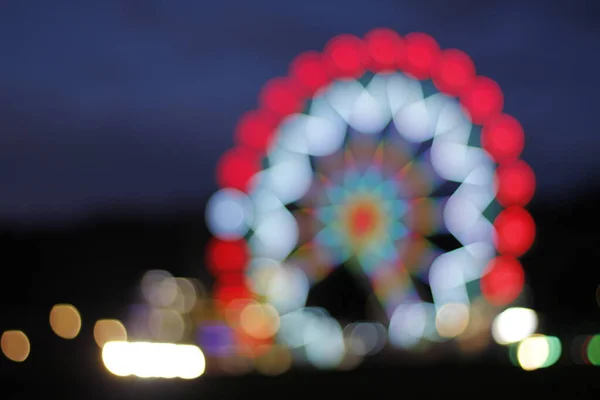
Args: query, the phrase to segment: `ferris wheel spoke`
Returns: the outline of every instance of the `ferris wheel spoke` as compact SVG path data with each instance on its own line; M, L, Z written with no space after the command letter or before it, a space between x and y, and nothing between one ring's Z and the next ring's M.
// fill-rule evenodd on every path
M444 207L449 197L430 198L432 197L423 197L412 200L403 217L403 223L410 228L410 230L423 236L430 236L436 234L447 233L443 219Z
M404 269L417 278L425 283L428 281L428 272L431 265L437 257L445 252L425 237L413 234L397 242L396 246L399 259Z
M399 305L410 301L414 301L420 299L408 271L400 266L389 263L383 263L378 266L375 273L370 276L370 281L376 297L385 311L388 318L391 318L394 311Z

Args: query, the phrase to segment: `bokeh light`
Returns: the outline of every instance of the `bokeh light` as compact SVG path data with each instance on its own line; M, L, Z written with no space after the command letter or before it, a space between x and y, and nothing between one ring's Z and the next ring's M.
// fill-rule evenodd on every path
M6 357L12 361L17 362L22 362L26 360L30 353L30 343L28 337L23 331L17 330L11 330L3 332L0 341L1 350Z
M519 364L524 370L529 371L548 367L555 364L560 357L562 350L561 344L558 338L541 335L535 335L525 339L519 343L517 350L517 359Z
M507 309L498 315L494 320L492 326L492 334L495 341L499 344L504 345L518 342L528 337L534 333L538 325L538 318L536 312L530 309L517 307Z
M503 254L518 257L522 255L529 250L533 243L535 238L535 223L529 213L525 209L515 206L503 210L494 221L494 225L496 232L496 246L499 252Z
M186 318L181 314L173 310L167 309L151 309L148 321L148 327L150 335L154 340L166 342L178 342L182 340L187 331Z
M51 309L50 316L50 325L54 333L58 336L64 339L74 339L80 332L82 322L79 311L72 305L68 304L58 304Z
M151 305L157 307L168 307L174 302L177 295L177 283L174 277L168 271L160 270L152 270L146 272L143 277L141 283L141 287L142 293L146 301Z
M114 375L123 377L133 375L142 378L171 378L194 379L204 374L206 364L204 355L198 347L191 345L183 345L167 343L135 342L117 341L106 343L102 351L102 358L106 369Z
M234 189L222 189L211 196L206 208L206 221L209 229L213 235L225 240L234 240L243 237L248 231L252 223L253 213L252 205L246 195L241 191Z
M523 128L519 122L513 117L505 114L501 114L492 119L488 124L484 125L481 139L483 148L488 152L497 163L501 163L509 161L514 161L520 156L524 146L524 133Z
M387 341L387 329L382 325L378 323L359 322L347 325L344 329L344 334L346 338L346 348L347 352L352 353L357 356L364 356L376 354L383 349Z
M588 359L590 363L596 366L600 366L600 335L596 335L591 338L587 344L587 348L586 350Z
M113 319L103 319L96 322L94 326L93 335L96 343L101 349L107 342L114 341L127 341L127 331L125 327L119 320Z
M292 355L289 349L280 345L269 346L268 350L254 360L254 364L257 371L264 375L271 376L275 376L283 374L291 368L293 359L292 360Z
M505 256L501 256L495 258L490 262L480 283L481 290L486 299L492 304L499 306L506 305L515 300L521 293L523 289L525 278L523 269L519 261L513 258Z
M442 306L438 311L436 315L436 327L439 335L444 338L453 338L463 333L467 328L469 321L469 305L458 303L450 303Z
M268 304L261 304L254 302L244 307L240 314L240 327L249 335L258 339L266 339L275 335L279 328L279 315L274 307Z

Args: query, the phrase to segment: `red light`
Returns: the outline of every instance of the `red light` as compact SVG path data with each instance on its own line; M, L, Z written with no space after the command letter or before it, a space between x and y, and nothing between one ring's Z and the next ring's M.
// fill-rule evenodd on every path
M246 192L249 188L250 180L260 169L260 158L257 153L250 150L238 147L230 150L223 154L217 165L217 181L220 186L234 188Z
M236 140L239 145L246 146L250 148L264 153L270 145L275 134L278 123L278 118L263 110L260 111L251 111L242 116L236 128Z
M219 306L222 307L227 307L227 305L236 300L249 299L253 297L249 289L244 285L229 285L217 284L213 289L213 296L216 301L220 303Z
M495 220L494 225L496 232L496 245L497 249L500 253L517 257L523 255L533 244L535 237L535 224L530 214L524 209L520 207L510 207L501 212Z
M438 43L431 36L421 33L412 33L405 37L406 60L401 60L399 65L406 73L417 79L426 79L430 77L432 66L437 63L437 59L440 53L440 49Z
M372 207L366 206L361 206L352 211L350 218L350 231L352 235L358 237L365 236L372 232L376 227L377 221L376 215L376 211Z
M333 78L357 78L363 75L368 61L368 52L362 40L352 35L340 35L331 40L326 46L324 52L324 60L327 71Z
M234 241L225 241L214 238L209 242L207 249L207 263L210 270L216 275L229 272L242 272L245 268L249 258L249 250L245 241L242 239Z
M502 92L498 84L494 81L485 77L477 77L472 80L470 85L463 90L460 99L462 104L469 112L472 122L476 124L483 124L492 118L495 117L502 111L504 100Z
M219 284L225 286L245 286L247 279L246 273L238 271L230 272L224 271L220 271L216 277Z
M247 334L240 330L236 331L236 340L238 349L240 354L246 357L251 358L256 358L267 353L272 347L273 343L273 338L259 339L253 337Z
M431 73L434 83L439 90L447 94L454 96L460 95L465 88L469 86L475 76L475 67L469 56L460 50L450 49L442 52L437 62L432 67Z
M370 31L365 37L367 47L370 57L369 68L374 72L386 72L395 71L398 65L403 63L406 55L403 40L397 33L389 29L381 28Z
M526 205L533 197L535 189L535 176L531 168L523 161L519 161L509 164L504 164L499 166L496 171L496 176L498 187L497 199L500 204L505 207L520 205Z
M480 285L483 296L492 304L498 306L502 306L507 305L517 299L524 287L525 278L523 269L519 261L513 258L504 256L500 256L490 261L485 274L480 281Z
M303 100L301 96L301 90L293 80L288 78L276 78L268 81L262 89L259 95L259 101L261 106L273 112L279 116L284 117L302 110L303 106Z
M307 96L313 95L316 92L328 84L330 79L325 69L321 55L317 52L307 52L299 55L293 60L290 66L290 74L304 90Z
M492 157L498 163L514 160L518 158L524 147L524 133L521 125L514 117L504 114L502 114L494 118L484 125L481 138L482 146Z

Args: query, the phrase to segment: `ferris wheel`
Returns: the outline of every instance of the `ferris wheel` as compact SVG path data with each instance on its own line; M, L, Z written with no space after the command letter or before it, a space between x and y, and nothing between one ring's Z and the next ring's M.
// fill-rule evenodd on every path
M310 287L324 279L336 268L346 268L369 282L385 313L390 344L407 350L476 334L487 327L472 323L476 313L493 314L520 299L526 278L519 259L534 244L535 224L525 207L534 195L535 177L530 167L520 159L525 137L519 121L503 112L503 93L493 80L477 74L470 56L457 49L442 50L432 37L416 32L402 37L389 29L375 29L362 38L346 34L333 38L322 52L305 52L292 61L288 76L270 80L259 94L259 106L241 117L235 132L236 146L223 154L217 166L218 191L210 198L205 215L213 237L207 249L207 262L216 279L214 297L224 305L249 298L272 307L283 318L303 310ZM275 335L271 340L287 341L285 337Z

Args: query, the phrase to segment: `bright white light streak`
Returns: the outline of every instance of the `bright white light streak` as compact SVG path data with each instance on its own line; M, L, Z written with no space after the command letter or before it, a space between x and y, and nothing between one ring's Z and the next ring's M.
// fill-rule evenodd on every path
M206 209L206 219L209 230L216 236L222 239L229 240L243 237L247 232L252 222L253 212L251 203L249 199L243 192L230 188L226 188L218 191L212 196L208 202Z
M492 335L495 341L499 344L504 345L518 342L532 335L538 327L538 318L536 312L530 309L518 307L508 308L496 317L492 325Z
M172 378L193 379L200 377L205 372L205 356L197 346L167 343L133 342L107 342L102 349L102 357L104 364L108 371L117 376L128 376L132 375L142 378L163 378L168 379Z

